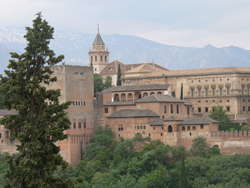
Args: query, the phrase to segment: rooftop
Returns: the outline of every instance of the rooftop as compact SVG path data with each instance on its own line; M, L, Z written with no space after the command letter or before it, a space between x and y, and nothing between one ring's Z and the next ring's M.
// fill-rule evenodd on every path
M206 124L215 123L219 122L210 118L187 118L183 120L184 121L179 124L180 125L192 125L199 124L197 125L202 124Z
M151 110L147 109L124 109L119 111L118 111L107 117L108 118L124 118L141 117L159 117L161 116Z
M140 99L135 102L138 103L153 102L174 102L185 103L185 101L178 99L169 95L163 94L154 94L149 96L148 96Z
M155 84L151 85L131 85L119 86L115 86L113 87L108 89L108 91L113 92L131 91L139 91L156 90L167 90L170 85L171 84ZM104 92L107 92L105 89Z
M103 45L104 45L104 43L101 36L99 32L98 32L93 43L93 45L100 45L98 44Z
M119 105L123 106L130 105L135 105L135 102L133 101L129 101L125 102L108 102L103 104L103 106L113 106L111 105L117 106L121 106Z

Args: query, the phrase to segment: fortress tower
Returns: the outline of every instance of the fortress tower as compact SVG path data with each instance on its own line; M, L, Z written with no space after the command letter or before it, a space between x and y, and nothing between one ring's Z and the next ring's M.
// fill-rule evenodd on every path
M108 47L105 51L105 45L99 32L99 25L98 27L98 31L94 41L92 45L92 52L90 47L88 54L89 54L89 65L90 67L92 63L92 65L94 70L94 73L100 73L109 63L109 56Z

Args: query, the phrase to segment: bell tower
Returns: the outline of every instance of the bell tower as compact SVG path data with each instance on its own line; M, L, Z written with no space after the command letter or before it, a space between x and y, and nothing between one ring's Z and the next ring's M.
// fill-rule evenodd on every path
M94 72L99 74L109 63L109 56L108 47L105 51L105 44L103 41L101 36L99 32L99 24L97 27L97 34L94 41L92 45L92 51L90 47L88 52L89 56L89 67L92 64Z

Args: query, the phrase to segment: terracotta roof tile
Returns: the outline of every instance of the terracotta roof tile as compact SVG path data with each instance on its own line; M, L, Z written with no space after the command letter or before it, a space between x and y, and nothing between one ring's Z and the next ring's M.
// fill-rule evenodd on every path
M181 100L169 95L163 94L154 94L143 98L136 101L136 103L154 102L174 102L185 103L185 101Z
M153 111L148 109L124 109L119 111L118 111L107 117L108 118L122 118L129 117L127 118L138 117L160 117L160 115L159 115Z

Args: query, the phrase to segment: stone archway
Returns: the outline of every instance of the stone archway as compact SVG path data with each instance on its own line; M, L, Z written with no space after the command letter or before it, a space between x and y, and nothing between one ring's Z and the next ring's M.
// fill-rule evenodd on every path
M133 97L132 93L129 93L127 96L127 101L133 101Z
M126 102L126 97L125 93L122 93L121 96L121 102Z
M143 98L148 96L148 93L146 92L143 93Z
M168 128L168 132L173 132L173 129L171 125L169 125Z
M115 94L114 97L114 102L120 102L119 94Z

